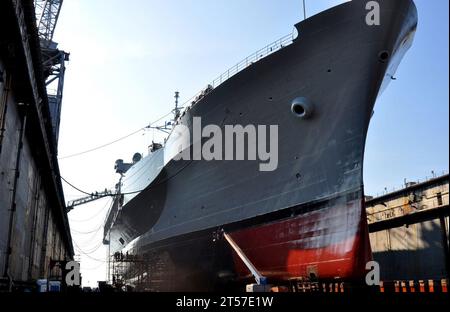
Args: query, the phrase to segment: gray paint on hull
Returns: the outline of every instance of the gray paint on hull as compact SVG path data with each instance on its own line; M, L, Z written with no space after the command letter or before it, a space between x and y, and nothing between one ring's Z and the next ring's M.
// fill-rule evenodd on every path
M410 0L386 1L380 1L382 24L368 27L365 23L365 1L352 1L321 13L296 25L299 35L293 44L259 61L223 83L185 113L180 122L191 127L192 116L201 116L204 124L250 124L279 124L279 166L274 172L259 172L259 161L169 161L150 186L122 208L118 221L111 229L112 250L121 248L140 235L128 248L143 246L164 239L187 233L215 227L317 200L336 197L343 193L362 190L362 169L365 138L374 103L381 87L386 85L411 43L417 20L417 11ZM291 115L290 106L293 99L300 96L306 97L314 103L315 111L312 118L303 120ZM385 62L379 61L379 53L387 50L391 57ZM159 207L150 220L145 218L151 205ZM124 244L117 243L120 237L126 239ZM122 237L127 227L127 237ZM124 178L124 187L129 183Z

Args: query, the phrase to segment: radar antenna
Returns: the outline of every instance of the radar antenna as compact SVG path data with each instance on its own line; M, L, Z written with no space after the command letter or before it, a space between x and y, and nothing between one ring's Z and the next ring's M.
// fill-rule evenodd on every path
M179 118L181 109L183 109L183 107L179 107L178 105L179 95L179 91L175 91L175 97L174 95L175 101L175 108L173 109L174 117L174 121L175 121Z

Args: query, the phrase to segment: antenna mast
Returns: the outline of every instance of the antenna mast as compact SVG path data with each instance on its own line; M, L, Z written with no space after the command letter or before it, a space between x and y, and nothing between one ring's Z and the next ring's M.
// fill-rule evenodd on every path
M174 115L174 120L175 122L178 118L180 114L180 109L181 111L182 107L178 107L179 93L179 91L175 91L175 97L174 95L175 101L175 107L173 111Z
M303 0L303 7L304 21L306 18L306 5L305 4L306 0Z

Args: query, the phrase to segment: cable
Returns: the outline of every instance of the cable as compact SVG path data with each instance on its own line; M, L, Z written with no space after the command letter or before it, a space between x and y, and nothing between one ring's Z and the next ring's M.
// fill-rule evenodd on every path
M60 160L69 158L82 155L96 150L100 149L118 142L127 138L145 129L145 127L144 127L122 137L112 141L96 147L80 152L76 153L61 157L57 158Z
M110 203L110 200L108 200L104 206L96 213L88 218L80 220L71 218L68 220L71 222L75 222L75 223L79 222L79 223L88 221L93 219L99 215L99 214L105 210L105 208L109 207Z
M91 196L92 194L93 193L89 193L80 189L69 182L64 178L60 175L59 176L63 181L76 190L87 195Z
M98 241L97 245L95 247L90 247L90 249L93 249L98 248L100 244L103 244L103 235L100 231L98 232L97 232L93 235L89 237L81 242L80 241L81 245L85 246L93 242Z
M95 252L100 248L102 242L101 240L96 244L98 245L89 247L89 250L85 250L80 247L79 246L74 240L74 243L75 246L81 253L86 254L91 254Z
M84 251L77 245L75 241L73 241L74 245L78 251L79 252L82 254L95 261L107 262L107 260L99 259L93 257L88 254L95 252L94 251L98 250L98 247L97 249L93 251L88 253Z
M144 128L149 128L154 124L160 121L169 115L172 114L172 110L170 111L166 114L163 116L152 122L147 126Z
M97 233L102 227L103 229L103 225L101 225L101 226L95 229L89 231L83 232L85 231L79 231L72 228L71 231L75 232L73 233L82 234L86 234Z
M98 242L97 245L92 247L89 248L91 249L86 250L84 250L82 251L88 254L90 254L96 252L100 247L103 243L102 240L99 240L99 244Z
M59 176L63 181L76 190L82 193L87 195L92 196L92 193L87 192L77 187L69 182L64 178L60 175ZM143 189L142 190L130 192L124 193L114 193L102 196L105 197L111 196L112 197L118 195L125 195L137 193L141 192Z
M148 125L119 138L112 141L93 148L72 154L60 157L57 158L60 160L65 159L82 155L108 146L118 142L127 138L141 131L151 127L154 123L158 122L172 113L172 111L169 112L156 120L152 122Z
M74 233L82 235L86 234L90 234L93 233L93 234L89 236L86 240L82 242L82 245L85 245L91 243L91 242L96 240L98 236L102 229L104 229L104 225L103 223L99 225L98 228L90 231L82 232L84 231L79 231L72 229L70 230ZM100 237L99 242L96 246L91 248L93 252L94 251L102 244L102 240Z
M119 193L114 193L103 196L105 197L109 196L113 197L123 195L127 195L139 193L145 190L147 187L144 188L136 191L125 192ZM157 186L173 178L186 168L188 165L192 163L192 160L191 160L182 168L176 173L173 175L153 185L154 186L152 187ZM92 195L92 193L89 193L82 190L78 188L70 183L65 179L61 176L60 177L60 178L72 187L80 192L88 195Z
M102 145L85 151L69 155L62 157L57 158L59 159L63 159L71 157L73 157L99 149L117 142L126 138L132 135L141 131L141 130L150 129L152 125L158 122L166 117L171 114L172 114L172 111L171 111L152 122L148 125L125 136L108 143ZM82 190L71 183L69 182L59 174L55 172L56 175L60 177L63 181L73 188L81 193L91 196L93 194ZM143 190L138 190L140 191L128 192L129 193L113 194L107 195L104 197L108 196L123 195L133 194L141 192Z
M183 171L186 167L192 163L191 159L185 166L181 168L178 172L171 176L151 186L153 187L157 186L173 178ZM124 195L129 195L139 193L145 190L149 185L148 186L136 191L133 191L121 193L114 193L103 196L105 197L110 196L112 197ZM82 193L86 194L90 196L93 194L88 192L84 191L70 183L60 175L58 176L65 182L75 189Z

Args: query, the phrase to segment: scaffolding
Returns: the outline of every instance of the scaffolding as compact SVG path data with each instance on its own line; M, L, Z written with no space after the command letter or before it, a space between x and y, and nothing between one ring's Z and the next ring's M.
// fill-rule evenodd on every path
M120 252L110 255L109 261L110 279L108 282L116 289L126 291L148 291L153 292L162 290L161 286L164 281L164 272L166 271L167 263L162 257L152 257L148 255L136 255Z

